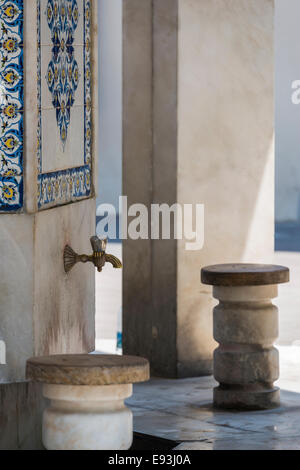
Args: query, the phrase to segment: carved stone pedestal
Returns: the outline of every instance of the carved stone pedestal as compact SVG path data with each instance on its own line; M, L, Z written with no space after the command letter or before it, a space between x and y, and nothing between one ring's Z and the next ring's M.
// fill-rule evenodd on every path
M202 271L202 283L213 285L213 296L220 301L214 309L214 338L220 345L214 352L214 376L220 385L214 389L214 405L217 407L239 409L266 409L280 406L280 393L278 387L272 386L279 376L279 357L277 349L273 347L273 342L278 336L278 308L272 304L271 299L277 297L278 290L277 283L289 282L289 269L281 266L246 264L230 264L206 267Z
M30 359L27 363L27 377L31 380L44 383L43 395L50 400L50 406L44 411L43 422L43 443L46 449L51 450L126 450L131 447L133 435L132 412L124 405L124 400L132 395L132 383L148 380L149 376L149 368L148 361L144 359L130 356L79 355L52 356Z

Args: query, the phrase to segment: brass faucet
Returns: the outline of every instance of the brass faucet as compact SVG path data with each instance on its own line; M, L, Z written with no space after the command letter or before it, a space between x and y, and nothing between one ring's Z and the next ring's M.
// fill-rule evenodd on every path
M106 262L108 262L112 264L114 268L122 268L122 262L116 257L110 254L106 254L107 240L108 239L102 240L96 236L92 236L90 240L92 247L93 251L93 255L77 254L68 244L64 250L64 268L66 273L70 272L76 263L80 262L84 263L89 262L93 263L100 273Z

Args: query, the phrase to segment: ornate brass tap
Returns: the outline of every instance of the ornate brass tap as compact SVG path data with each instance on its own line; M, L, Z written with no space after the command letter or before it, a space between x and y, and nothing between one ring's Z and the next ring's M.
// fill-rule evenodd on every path
M114 268L122 268L122 262L116 257L110 254L106 254L107 240L108 239L102 240L96 236L92 236L90 240L92 247L93 251L93 255L77 254L68 244L64 250L64 267L66 274L74 267L76 263L80 262L84 263L89 262L93 263L100 273L106 262L108 262L112 264Z

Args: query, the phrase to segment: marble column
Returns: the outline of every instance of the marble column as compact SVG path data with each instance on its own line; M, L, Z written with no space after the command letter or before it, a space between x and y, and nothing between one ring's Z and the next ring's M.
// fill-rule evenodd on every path
M212 333L212 311L213 301L207 287L199 287L199 270L202 266L219 262L271 262L273 253L274 225L273 70L273 24L274 0L123 0L123 94L123 193L128 196L128 203L142 203L150 208L152 203L205 204L205 241L203 249L196 251L186 251L185 240L124 240L124 288L123 292L124 330L124 351L129 354L139 354L150 359L153 374L169 377L179 377L208 374L212 373L212 356L215 345Z
M6 365L0 365L0 419L1 425L0 448L30 447L35 448L40 445L41 434L32 430L39 426L42 405L36 403L36 388L25 383L25 365L28 358L37 354L74 353L88 352L94 349L94 270L82 265L66 275L63 265L63 251L67 242L81 252L90 251L89 238L95 231L95 204L94 163L97 152L96 132L97 126L97 28L96 24L97 0L76 0L69 2L58 0L5 0L0 2L1 43L0 90L1 95L0 176L0 253L3 270L0 282L0 339L6 346ZM12 421L8 426L7 413L9 406L16 406L17 414L10 415ZM24 416L30 416L28 423Z

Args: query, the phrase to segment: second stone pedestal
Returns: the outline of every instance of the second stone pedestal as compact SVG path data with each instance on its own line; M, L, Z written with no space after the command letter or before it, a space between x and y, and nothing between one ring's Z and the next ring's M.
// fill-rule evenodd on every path
M278 291L277 283L288 282L289 278L289 270L285 267L269 265L232 264L212 266L202 269L202 283L213 285L213 296L220 301L214 310L214 338L220 344L214 353L214 376L220 385L214 389L214 405L218 407L237 409L266 409L280 406L280 393L278 387L274 387L273 383L279 378L279 357L277 349L273 347L273 343L278 336L278 312L277 307L273 305L271 299L277 297Z

